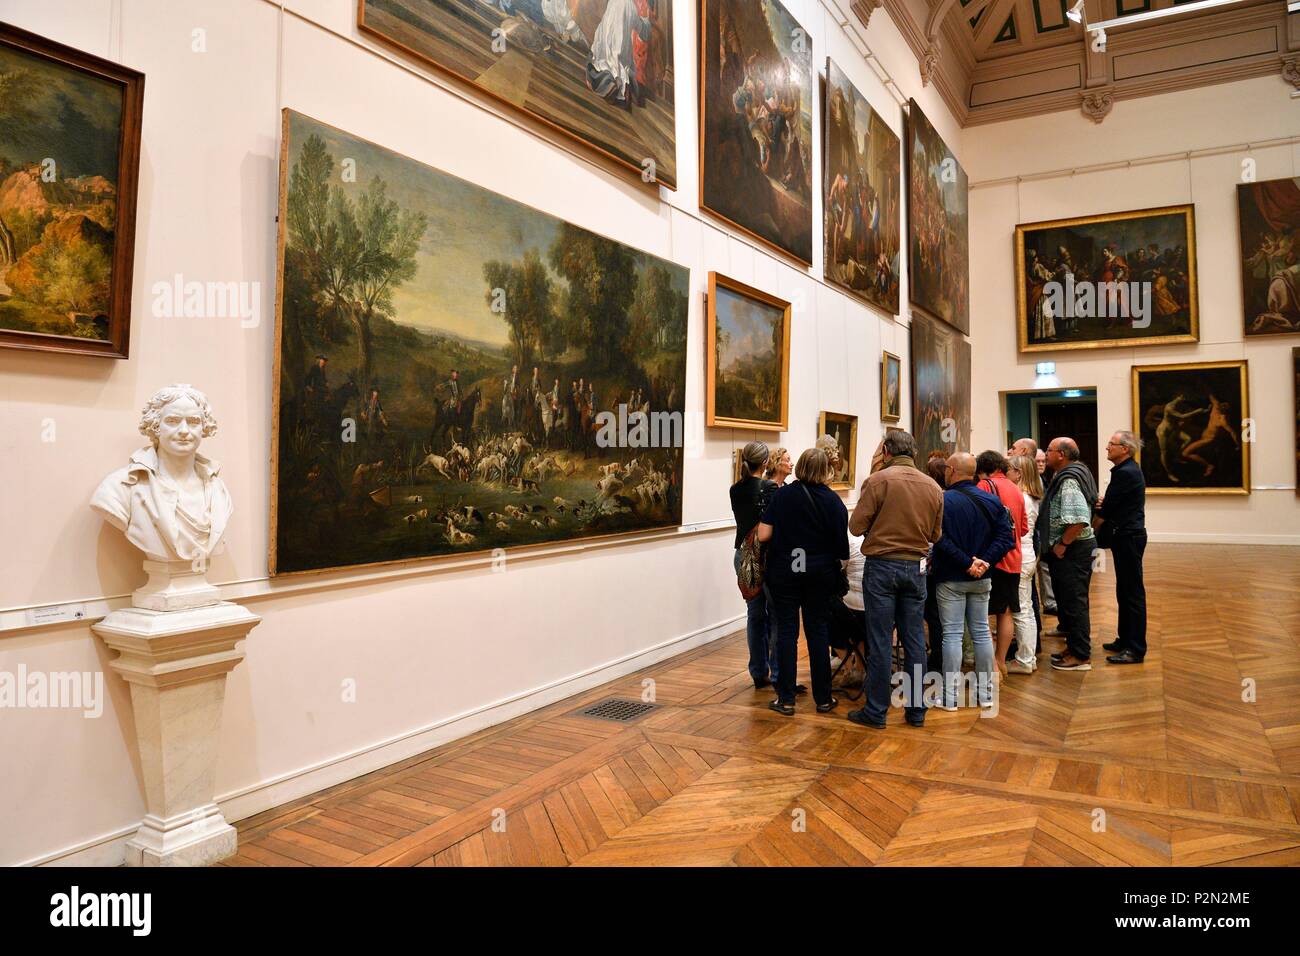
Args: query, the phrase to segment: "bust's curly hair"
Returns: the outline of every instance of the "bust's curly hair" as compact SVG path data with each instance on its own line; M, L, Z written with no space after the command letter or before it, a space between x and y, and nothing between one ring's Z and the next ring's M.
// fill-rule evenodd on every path
M203 418L201 437L206 438L216 433L217 423L212 413L208 400L202 392L188 384L181 383L168 386L160 389L151 397L142 410L142 415L139 425L139 431L149 439L156 449L158 442L158 435L163 409L172 402L184 398L188 398L195 402L201 411Z

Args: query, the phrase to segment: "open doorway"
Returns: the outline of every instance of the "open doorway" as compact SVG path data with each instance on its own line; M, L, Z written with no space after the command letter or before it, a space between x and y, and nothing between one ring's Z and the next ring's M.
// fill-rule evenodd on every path
M1043 448L1055 437L1068 436L1077 440L1082 459L1096 476L1099 472L1096 388L1083 388L1004 393L1005 425L1008 447L1016 438L1031 437Z

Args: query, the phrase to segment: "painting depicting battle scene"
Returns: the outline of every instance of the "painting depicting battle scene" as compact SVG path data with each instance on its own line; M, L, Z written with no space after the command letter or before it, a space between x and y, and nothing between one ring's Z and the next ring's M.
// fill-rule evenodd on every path
M946 456L970 446L971 418L971 347L964 337L945 325L913 312L911 334L913 430L919 453L918 466L923 468L930 453L941 452Z
M1300 332L1300 177L1262 182L1239 184L1237 188L1242 262L1242 289L1246 336Z
M1250 489L1249 466L1250 434L1243 434L1249 416L1246 360L1145 366L1132 368L1133 429L1144 441L1139 456L1148 494L1248 494Z
M768 244L808 264L812 255L812 127L813 81L810 37L778 0L701 0L700 166L701 170L701 206Z
M281 174L281 260L271 558L274 574L515 547L680 524L688 270L549 216L286 109ZM355 161L355 176L341 176L345 159Z
M1016 226L1018 344L1022 352L1192 342L1199 340L1194 213L1191 204L1020 225Z
M963 333L970 332L969 308L968 177L952 152L914 100L910 100L906 123L907 145L909 263L909 298L912 304L945 321Z
M488 95L526 113L634 170L645 181L676 187L672 0L360 0L358 23L361 30L471 84Z
M842 71L828 57L826 72L824 187L824 270L827 280L852 291L892 315L899 313L900 177L900 140Z

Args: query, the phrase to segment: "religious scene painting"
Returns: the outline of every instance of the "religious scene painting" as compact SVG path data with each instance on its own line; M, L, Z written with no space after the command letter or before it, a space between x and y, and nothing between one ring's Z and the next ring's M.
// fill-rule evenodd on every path
M0 346L126 358L128 352L135 207L144 76L137 72L0 24Z
M1137 366L1132 369L1133 428L1145 443L1138 456L1149 494L1210 493L1249 494L1249 445L1252 437L1243 433L1248 416L1247 365L1245 360L1164 365Z
M899 264L901 191L900 140L840 69L828 57L826 71L824 187L824 270L826 279L853 292L892 315L899 312Z
M1262 335L1300 332L1300 177L1237 185L1242 266L1242 292L1246 335Z
M856 465L858 420L857 416L826 411L822 411L819 417L818 436L828 435L835 441L839 456L832 463L834 471L828 484L833 490L842 491L856 487Z
M273 467L271 573L297 572L515 547L672 526L680 523L688 270L545 214L286 109L281 172L281 272L276 377L276 431ZM355 177L342 176L344 158L355 160Z
M898 422L901 418L901 358L885 350L882 354L881 373L881 398L882 422Z
M812 134L813 80L810 37L778 0L701 0L700 166L702 207L770 245L805 263L812 263Z
M635 171L643 180L676 188L672 0L360 0L358 28L474 85L478 89L592 147Z
M946 325L913 313L911 331L913 430L920 456L916 464L923 469L930 453L941 452L946 456L970 447L971 347L965 338Z
M909 299L911 303L966 334L970 331L969 298L968 176L952 152L914 100L910 100L906 123L907 145L909 266Z
M1191 204L1018 225L1015 234L1018 336L1021 352L1195 342L1199 339L1194 214Z
M706 426L733 426L782 431L788 427L789 353L791 308L788 302L718 274L710 272L707 305L706 382Z

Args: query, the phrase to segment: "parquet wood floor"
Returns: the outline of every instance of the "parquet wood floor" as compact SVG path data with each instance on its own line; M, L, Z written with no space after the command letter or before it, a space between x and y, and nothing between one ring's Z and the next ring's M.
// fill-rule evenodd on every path
M1106 666L1101 644L1115 636L1114 577L1102 572L1093 584L1094 671L1079 674L1045 670L1010 678L1001 691L997 717L981 718L975 710L930 711L923 729L910 728L893 712L887 731L866 730L846 721L847 700L831 715L819 715L802 699L795 719L766 710L771 691L755 692L746 672L744 634L737 634L499 726L241 822L234 866L1007 865L1300 865L1300 560L1287 548L1152 545L1147 554L1150 651L1143 666ZM608 695L640 699L645 679L653 679L657 711L625 726L576 716L574 712ZM1047 637L1045 654L1061 643Z

